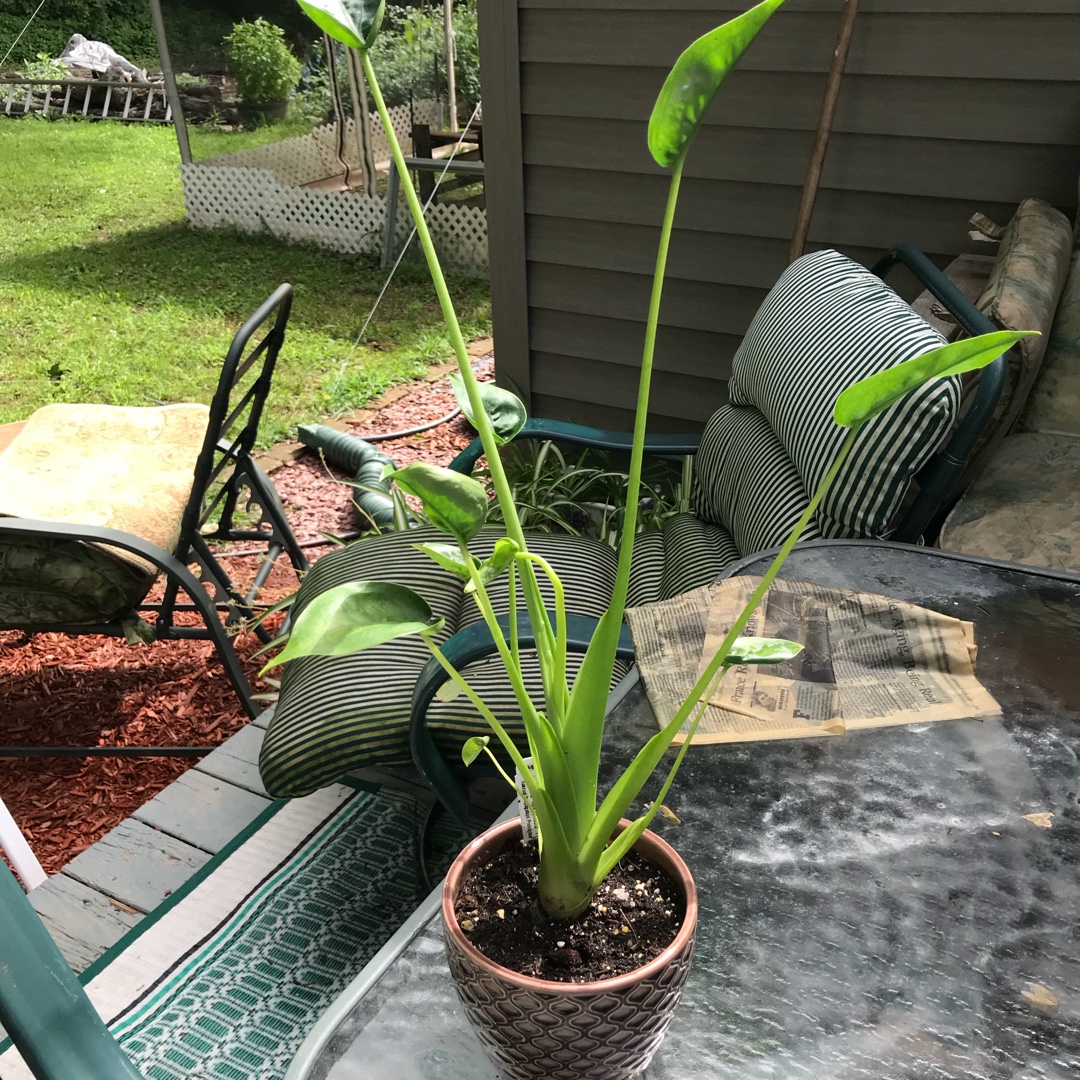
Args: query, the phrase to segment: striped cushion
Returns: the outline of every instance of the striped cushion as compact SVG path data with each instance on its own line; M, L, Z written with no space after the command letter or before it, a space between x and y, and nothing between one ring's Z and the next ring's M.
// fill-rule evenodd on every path
M667 522L663 533L664 555L664 569L660 595L652 599L667 599L715 581L726 568L741 556L732 535L722 526L704 521L691 514L679 514Z
M699 518L725 528L735 551L735 557L780 546L808 504L808 497L801 477L787 451L763 414L754 407L726 405L716 412L706 426L697 458L694 506ZM811 524L805 535L806 539L817 538L816 528Z
M409 712L414 684L430 655L420 639L404 638L348 657L310 657L285 664L280 697L263 744L259 768L268 793L283 798L307 794L349 773L370 766L399 766L411 763L408 741ZM304 579L296 605L297 615L318 594L341 582L353 580L392 580L413 588L430 603L434 612L448 621L439 641L476 619L474 602L463 594L461 582L411 546L419 542L446 542L445 535L428 528L364 539L321 558ZM564 583L570 611L598 616L607 608L617 554L604 544L567 536L534 535L529 548L548 559ZM463 695L449 702L433 702L429 714L436 742L450 755L455 755L466 737L489 732L487 726L475 716ZM467 667L465 676L511 731L521 734L520 715L498 658ZM538 701L543 699L536 660L525 658L526 681ZM487 530L470 545L476 555L486 556L499 532ZM496 609L506 609L506 583L491 590ZM570 658L568 669L575 675L580 660ZM621 678L627 669L620 664L614 679ZM551 600L548 584L544 581L541 586Z
M945 340L874 274L834 251L824 250L803 257L786 270L760 307L734 360L728 395L733 406L753 406L763 414L793 463L807 494L814 491L827 471L846 433L831 418L837 394L854 382L943 345ZM863 427L854 450L818 511L817 522L822 536L880 536L886 534L913 476L945 440L958 415L962 382L956 377L930 381Z

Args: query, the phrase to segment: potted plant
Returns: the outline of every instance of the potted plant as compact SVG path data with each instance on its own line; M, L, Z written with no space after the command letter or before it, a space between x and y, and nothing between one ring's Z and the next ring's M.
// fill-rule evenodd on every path
M288 47L281 28L259 17L252 23L245 21L234 24L232 33L224 39L228 49L230 68L237 80L238 91L243 101L241 112L246 123L283 120L287 112L289 95L299 79L301 66Z
M641 489L644 434L661 292L683 162L704 113L729 71L782 0L767 0L694 42L678 60L661 91L649 125L649 147L658 164L671 170L670 192L662 225L646 331L618 567L610 606L599 623L575 683L566 679L566 606L562 584L546 560L530 551L498 452L526 421L524 407L510 392L476 382L442 273L367 53L378 31L384 4L363 0L357 24L338 0L298 0L322 29L361 51L364 71L384 124L454 346L472 419L482 440L505 531L483 560L468 549L488 517L488 492L477 479L423 463L390 472L401 489L421 500L430 523L449 535L450 543L417 545L441 566L458 575L489 626L525 721L530 757L513 744L495 716L441 652L433 637L441 628L424 599L404 587L388 582L350 582L317 596L296 620L287 646L270 666L302 655L340 655L416 633L481 716L518 772L523 799L539 843L523 849L520 822L499 825L468 845L445 880L443 906L449 963L468 1014L496 1065L509 1078L629 1078L644 1069L663 1037L690 967L697 908L692 876L673 849L646 831L669 790L704 708L727 668L737 664L781 662L800 648L786 641L739 637L847 456L862 424L929 378L973 370L990 362L1024 335L1002 332L951 344L861 381L839 396L833 416L848 432L835 461L771 566L678 712L648 741L606 795L597 789L606 702L627 595ZM481 921L495 927L512 955L522 940L546 935L555 958L538 972L536 959L504 961L477 946ZM626 913L659 889L670 922L645 949ZM580 967L577 941L598 921L616 947L600 975ZM689 732L647 812L629 821L629 809L681 730ZM521 671L520 635L527 617L543 674L543 706L532 702ZM526 884L506 884L508 902L477 915L481 889L498 886L512 863ZM510 602L508 630L497 619L486 586L507 574ZM462 751L466 763L491 750L487 737L470 739ZM611 886L609 877L626 858L634 860L629 881ZM554 612L547 612L537 583L542 575L554 596Z

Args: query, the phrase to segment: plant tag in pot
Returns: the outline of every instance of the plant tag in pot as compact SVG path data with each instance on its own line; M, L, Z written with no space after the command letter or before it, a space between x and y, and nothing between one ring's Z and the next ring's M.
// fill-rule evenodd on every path
M533 812L527 799L526 788L520 769L517 769L515 775L516 805L520 819L523 839L530 841L538 838L538 831ZM532 758L523 758L524 763L531 768Z

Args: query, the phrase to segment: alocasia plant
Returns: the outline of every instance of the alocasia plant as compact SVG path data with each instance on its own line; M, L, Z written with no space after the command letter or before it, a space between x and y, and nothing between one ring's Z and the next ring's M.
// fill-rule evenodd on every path
M614 839L612 834L682 728L691 736L725 668L736 664L780 662L796 654L797 644L739 636L844 462L861 425L927 379L981 368L1006 350L1023 334L1002 332L947 345L867 379L846 390L836 402L835 421L850 430L831 467L776 559L678 712L644 746L598 806L598 776L606 703L627 596L641 481L645 429L662 286L684 160L709 103L746 48L783 0L767 0L697 40L680 56L662 88L649 124L649 147L657 163L671 171L646 327L626 503L626 519L611 604L600 620L573 686L566 681L566 603L562 583L544 558L530 552L497 451L524 421L524 407L504 390L479 384L474 376L447 287L368 55L382 15L382 5L363 0L359 26L339 0L299 0L302 6L329 34L360 50L365 74L388 136L399 175L435 285L460 368L459 398L479 432L507 532L484 561L471 554L467 545L485 523L487 495L479 481L435 466L414 464L393 473L398 485L422 500L428 519L456 543L419 545L441 566L462 578L479 607L503 661L522 714L532 761L530 766L491 710L447 660L434 640L442 625L419 596L398 585L359 581L331 589L314 599L297 619L288 645L273 663L304 655L340 655L416 632L486 722L522 776L541 836L539 899L548 915L569 918L584 910L599 884L652 821L691 742L686 739L650 809ZM531 699L522 676L517 601L519 587L535 637L545 697L540 705ZM485 587L502 572L509 575L511 609L508 635L499 626ZM554 620L544 608L537 575L547 577L555 597ZM467 761L486 748L487 738L469 740L463 755Z

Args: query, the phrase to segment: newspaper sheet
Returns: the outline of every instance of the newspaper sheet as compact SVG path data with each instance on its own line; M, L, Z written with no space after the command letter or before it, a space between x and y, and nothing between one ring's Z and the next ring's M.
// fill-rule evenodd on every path
M975 677L973 667L977 652L971 623L883 596L777 579L742 634L746 636L779 637L797 641L805 647L797 658L780 665L749 665L730 669L708 703L694 741L712 743L835 735L845 731L901 724L997 715L1002 710ZM628 612L639 667L660 726L671 720L761 579L738 577Z

